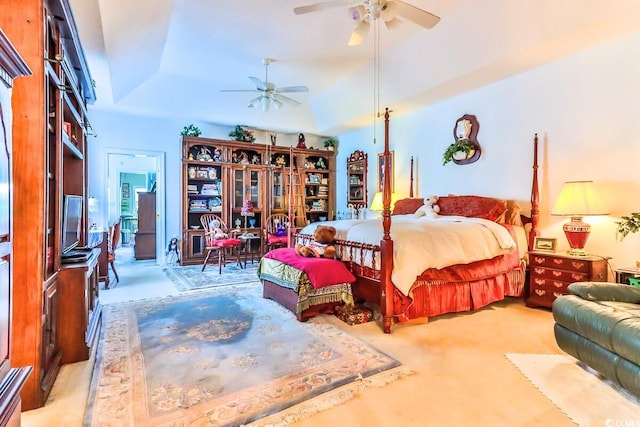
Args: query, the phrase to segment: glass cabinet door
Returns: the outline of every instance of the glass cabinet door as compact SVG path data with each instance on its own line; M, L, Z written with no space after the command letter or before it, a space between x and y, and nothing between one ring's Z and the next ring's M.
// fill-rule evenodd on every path
M355 152L351 154L347 160L347 184L348 182L347 205L353 210L353 214L357 217L359 217L361 209L366 208L367 204L367 154L357 149Z
M233 172L233 200L230 227L243 228L256 228L261 227L262 197L262 181L264 173L262 170L248 168L244 169L235 169Z

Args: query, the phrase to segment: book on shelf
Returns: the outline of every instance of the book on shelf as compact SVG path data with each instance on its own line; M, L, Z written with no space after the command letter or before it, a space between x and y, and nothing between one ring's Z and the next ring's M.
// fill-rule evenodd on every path
M220 194L219 189L217 185L217 183L208 183L202 185L201 194L204 195L210 195L219 196Z
M187 185L187 193L190 194L198 194L198 190L197 185L194 185L191 184Z

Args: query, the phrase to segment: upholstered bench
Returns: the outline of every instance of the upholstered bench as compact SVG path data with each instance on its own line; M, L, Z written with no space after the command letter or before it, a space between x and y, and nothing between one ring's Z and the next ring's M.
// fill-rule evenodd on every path
M279 248L266 253L261 260L258 269L258 275L263 285L263 297L274 300L293 312L299 321L305 321L319 313L326 312L332 313L337 305L346 304L353 305L353 298L351 290L351 283L355 282L355 278L342 262L334 259L303 257L295 253L295 248Z

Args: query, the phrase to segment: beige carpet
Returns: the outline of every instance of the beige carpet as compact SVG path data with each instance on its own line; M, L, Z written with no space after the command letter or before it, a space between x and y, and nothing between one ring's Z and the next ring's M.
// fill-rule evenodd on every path
M601 378L593 371L579 364L576 359L568 355L536 354L527 354L507 353L507 357L529 380L543 394L571 419L580 426L640 426L640 404L637 400Z

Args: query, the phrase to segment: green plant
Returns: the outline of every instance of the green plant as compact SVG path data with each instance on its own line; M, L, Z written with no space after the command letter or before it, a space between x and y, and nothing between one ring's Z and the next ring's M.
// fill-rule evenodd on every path
M334 138L329 138L323 142L324 147L326 148L333 147L335 148L337 145L337 140Z
M236 125L233 131L229 132L229 137L233 138L237 141L248 142L254 142L255 138L252 130L246 129L242 126Z
M192 124L189 125L184 127L181 133L182 136L198 137L202 133L199 128L195 126Z
M640 231L640 212L631 213L631 216L622 216L621 221L617 221L616 223L618 227L617 232L620 237L620 240L624 239L628 234L633 233Z
M459 152L464 152L466 157L468 157L471 151L475 149L475 147L472 142L467 139L460 139L449 145L443 154L443 165L445 165L453 160L455 154Z

